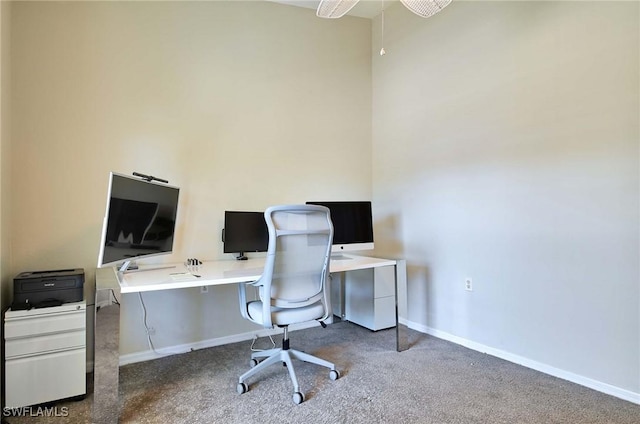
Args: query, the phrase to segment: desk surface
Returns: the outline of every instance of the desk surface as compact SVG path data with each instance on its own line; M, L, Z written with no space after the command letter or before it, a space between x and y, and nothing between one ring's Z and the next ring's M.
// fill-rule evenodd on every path
M123 274L119 280L121 293L130 293L217 285L232 284L257 280L262 275L265 258L253 258L246 260L231 260L205 261L202 265L187 267L183 264L162 264L143 266L138 270ZM332 259L330 263L330 273L336 273L354 270L396 265L396 260L353 255L341 254L341 259ZM112 279L117 273L115 268L104 269L104 273L111 273Z

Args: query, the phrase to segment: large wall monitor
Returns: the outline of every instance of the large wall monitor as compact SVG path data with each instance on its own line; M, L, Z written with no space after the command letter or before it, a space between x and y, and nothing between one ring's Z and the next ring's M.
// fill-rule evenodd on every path
M326 206L330 211L331 218L334 228L334 238L332 248L332 252L356 251L363 250L370 250L374 248L372 210L370 201L308 201L307 204L312 204Z
M120 265L121 271L134 268L134 260L162 254L172 253L173 247L179 196L179 188L138 178L114 173L110 173L106 210L103 226L98 263L98 267L110 265Z
M222 237L224 253L238 253L237 260L246 260L245 252L266 252L268 248L269 237L266 223L263 212L235 211L225 211L225 219Z

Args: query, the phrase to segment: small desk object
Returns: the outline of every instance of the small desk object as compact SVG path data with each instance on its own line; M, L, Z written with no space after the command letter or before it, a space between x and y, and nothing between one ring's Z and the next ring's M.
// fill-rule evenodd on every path
M118 421L120 411L118 393L120 298L120 294L244 283L257 280L261 276L264 266L265 258L253 258L244 261L230 260L206 261L191 270L183 264L161 264L142 267L138 270L124 273L117 272L116 268L101 268L96 270L95 354L94 362L94 399L92 415L94 424L110 424ZM343 304L344 294L344 272L372 269L384 267L393 267L395 279L395 305L396 351L406 350L406 336L401 336L402 330L398 320L398 304L399 298L406 311L406 298L400 298L398 289L399 275L399 263L404 266L404 261L342 254L330 261L330 272L332 276L339 275L339 299ZM344 317L344 306L342 303L340 316Z

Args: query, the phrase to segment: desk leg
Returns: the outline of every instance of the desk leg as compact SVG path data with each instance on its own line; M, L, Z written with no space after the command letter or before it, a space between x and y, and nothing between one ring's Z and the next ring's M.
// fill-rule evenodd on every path
M120 413L119 394L119 338L120 316L120 289L114 288L96 289L96 303L95 326L94 332L95 338L94 350L95 354L94 363L94 391L92 411L92 424L112 424L118 422Z
M338 281L339 287L338 291L339 295L339 314L340 320L345 320L346 315L345 308L345 273L341 272L337 274L339 279Z
M332 318L332 323L344 321L346 316L345 309L345 272L336 272L330 274L330 295Z
M400 323L399 316L399 310L406 316L407 310L407 301L406 278L406 262L403 260L398 260L394 266L395 282L395 307L396 329L396 350L400 352L408 349L408 329L406 325Z

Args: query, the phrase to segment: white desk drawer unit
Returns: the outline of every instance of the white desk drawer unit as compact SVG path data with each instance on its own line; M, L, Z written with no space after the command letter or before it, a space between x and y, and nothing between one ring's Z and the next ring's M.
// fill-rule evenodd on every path
M23 407L86 394L86 302L75 302L55 307L16 311L8 310L5 314L4 322L5 342L5 369L6 407Z
M396 326L395 305L396 300L395 293L395 279L393 266L358 270L347 273L345 284L345 319L375 331Z

